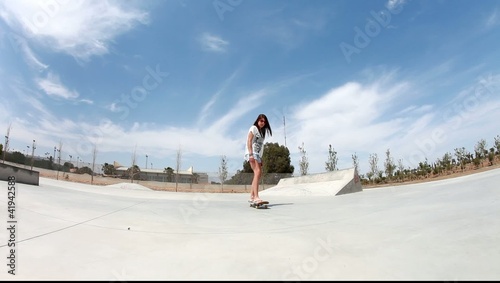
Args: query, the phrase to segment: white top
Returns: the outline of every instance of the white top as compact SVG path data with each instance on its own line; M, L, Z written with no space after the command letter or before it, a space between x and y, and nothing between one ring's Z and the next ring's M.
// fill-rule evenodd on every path
M265 138L261 135L257 127L253 125L250 128L248 133L252 132L253 133L252 146L252 151L254 154L258 154L262 158L264 150L264 142ZM245 142L245 154L249 154L248 147Z

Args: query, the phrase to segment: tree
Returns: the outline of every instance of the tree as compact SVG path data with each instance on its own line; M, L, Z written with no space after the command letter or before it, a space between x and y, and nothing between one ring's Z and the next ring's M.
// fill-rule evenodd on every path
M169 182L172 182L173 180L174 170L170 167L168 167L164 169L164 173L166 173L167 180L165 181Z
M394 163L393 159L390 155L390 149L387 149L386 154L386 160L384 164L385 170L386 175L389 180L392 179L394 171L394 170L396 167Z
M96 171L95 170L95 163L97 152L97 147L95 143L93 146L93 156L92 154L93 159L92 168L92 172ZM92 174L91 177L91 184L93 184L93 180L94 174Z
M11 124L9 124L5 138L5 145L0 145L0 153L3 157L3 163L5 163L6 155L9 149L9 135L10 137Z
M58 177L61 164L60 166L61 155L62 149L63 144L61 140L60 140L59 144L59 148L57 149L58 153L58 163L57 168L58 168L57 172L57 176L56 178L58 181Z
M446 173L452 169L452 157L451 153L447 152L447 154L446 152L442 158L441 163L441 164L444 169Z
M460 148L455 148L455 156L457 157L457 161L460 165L461 170L464 171L465 167L465 166L468 162L468 159L470 154L464 147Z
M140 171L138 166L136 164L136 150L137 146L136 144L133 155L132 156L132 166L128 168L127 173L129 173L130 178L131 182L132 184L134 179L136 173L137 173Z
M356 153L355 153L351 156L352 157L353 165L353 166L358 174L360 173L359 170L359 159Z
M287 147L276 143L266 143L264 146L263 166L262 170L263 174L262 182L269 184L277 184L281 178L285 177L289 177L293 174L294 170L294 166L291 165L290 153Z
M292 175L294 171L294 167L291 163L290 154L288 148L277 143L266 143L264 146L264 154L262 158L263 164L263 176L262 181L268 184L275 184L283 177L288 177ZM243 169L236 172L226 183L229 184L250 184L253 177L253 170L252 170L249 162L245 160L243 163Z
M398 179L401 180L404 178L404 171L405 173L404 168L403 161L404 160L400 159L398 161L398 169L397 173L398 175Z
M487 153L486 147L486 140L482 139L479 141L478 141L474 148L476 156L476 158L481 159L485 158Z
M137 175L139 175L141 171L138 165L133 165L127 169L126 173L130 178L132 183L136 176Z
M325 161L325 170L330 172L335 170L339 170L337 168L338 157L337 159L337 152L332 147L330 143L328 153L328 159L326 163Z
M494 142L495 144L496 154L500 154L500 135L498 135L494 138L495 142Z
M102 168L102 171L104 175L114 175L116 174L116 170L114 166L114 165L106 163L105 162Z
M176 159L176 172L175 176L176 186L176 193L178 189L179 176L179 172L181 167L181 158L182 154L180 146L177 152Z
M221 191L223 190L223 186L228 174L227 167L227 160L225 155L222 155L221 158L221 165L219 168L219 178L221 182Z
M371 181L373 181L373 177L377 176L379 171L378 166L378 157L376 153L374 154L370 154L369 159L370 170L367 174L368 179Z
M277 143L266 143L264 146L264 156L262 157L263 163L263 172L268 173L293 173L295 167L291 165L290 153L288 149L284 146ZM248 169L252 172L251 168L248 163Z
M302 141L302 145L297 148L299 149L301 156L301 158L299 162L300 172L301 176L307 175L308 171L309 164L305 149L304 148L304 144Z

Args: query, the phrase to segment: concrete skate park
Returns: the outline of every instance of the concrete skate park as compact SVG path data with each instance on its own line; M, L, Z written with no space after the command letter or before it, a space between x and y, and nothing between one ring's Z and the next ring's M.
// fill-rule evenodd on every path
M116 281L139 280L278 280L286 281L323 280L500 280L500 168L488 171L447 180L363 190L357 185L356 175L349 170L338 171L330 176L322 175L282 180L277 186L261 191L261 197L270 202L268 209L249 208L248 194L182 193L154 191L136 184L97 186L43 178L39 178L39 185L15 183L15 229L9 229L8 181L0 181L5 193L0 203L5 227L0 235L0 248L3 260L0 280L109 280ZM7 243L15 242L14 252ZM14 268L15 276L8 272ZM9 259L13 253L16 259Z

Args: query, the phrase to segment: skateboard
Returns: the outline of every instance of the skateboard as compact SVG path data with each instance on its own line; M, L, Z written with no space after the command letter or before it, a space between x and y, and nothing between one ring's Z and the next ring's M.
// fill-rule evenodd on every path
M255 203L251 202L250 204L250 208L251 207L258 209L267 209L268 207L269 202L267 201L261 201L263 202Z

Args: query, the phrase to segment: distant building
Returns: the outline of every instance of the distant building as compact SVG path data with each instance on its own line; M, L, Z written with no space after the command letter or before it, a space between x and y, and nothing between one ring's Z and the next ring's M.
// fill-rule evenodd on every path
M176 182L176 175L178 175L177 183L194 183L196 178L198 184L203 184L208 183L208 174L199 172L193 172L193 167L189 167L186 171L181 170L177 172L174 170L168 172L164 169L140 169L139 178L141 180L149 181L166 182ZM118 176L127 175L127 171L130 167L122 166L118 162L114 162L114 167Z

